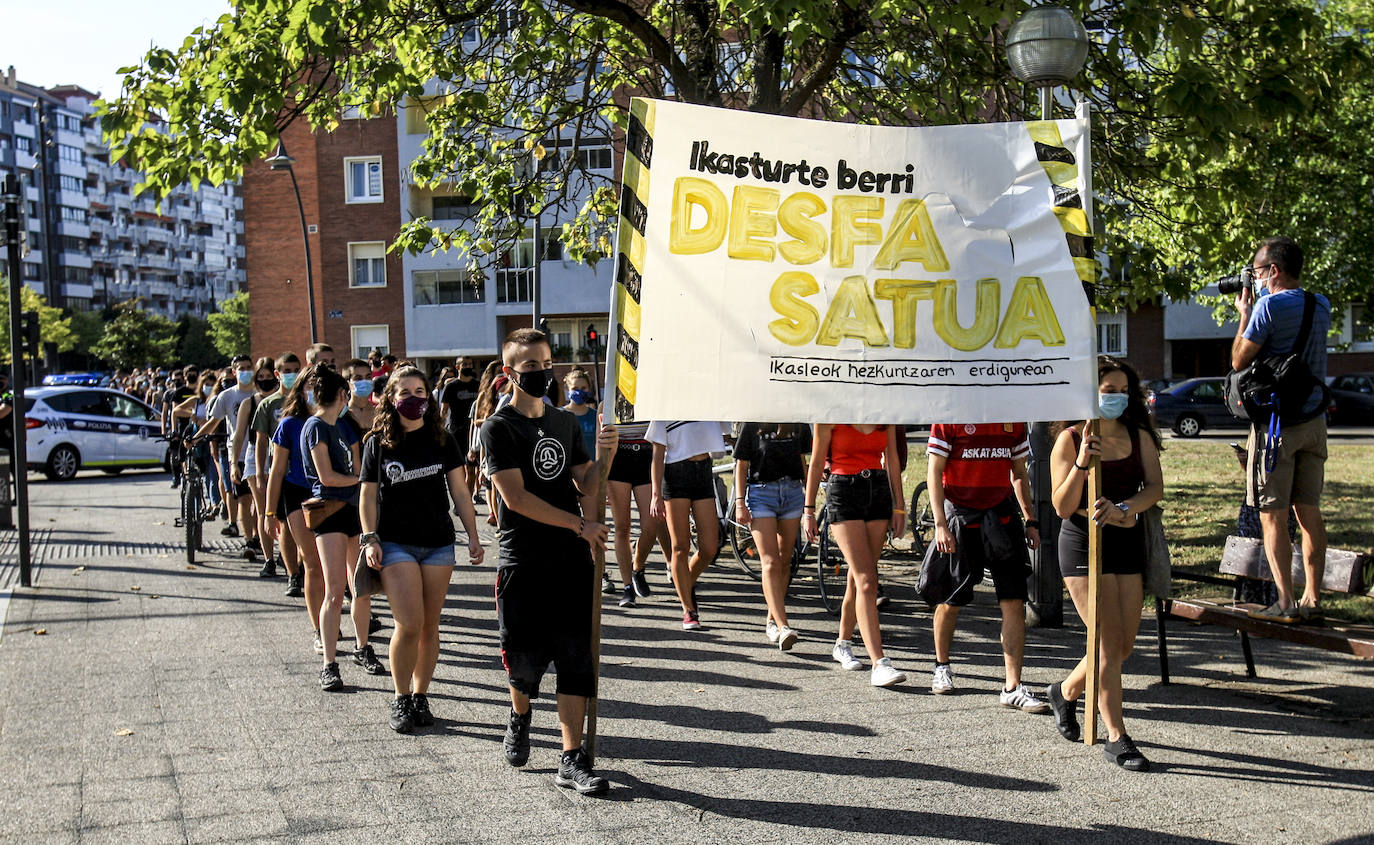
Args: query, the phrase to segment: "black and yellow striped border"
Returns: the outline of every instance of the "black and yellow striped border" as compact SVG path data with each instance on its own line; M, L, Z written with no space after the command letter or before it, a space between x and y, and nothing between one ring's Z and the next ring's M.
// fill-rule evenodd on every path
M1095 307L1095 293L1099 272L1090 225L1079 190L1079 172L1076 158L1063 142L1057 123L1053 121L1036 121L1025 124L1033 142L1037 158L1052 183L1054 193L1053 210L1065 232L1066 242L1089 304Z
M655 105L653 101L636 98L631 101L625 156L623 163L616 264L614 305L616 327L615 332L616 376L614 409L617 422L634 420L641 319L642 270L645 258L645 234L652 158Z

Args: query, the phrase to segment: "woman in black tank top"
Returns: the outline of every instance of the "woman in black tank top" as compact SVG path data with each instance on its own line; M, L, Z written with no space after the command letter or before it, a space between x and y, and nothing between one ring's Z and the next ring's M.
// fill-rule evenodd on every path
M1122 716L1122 663L1132 652L1142 612L1145 539L1137 516L1162 498L1163 486L1159 458L1160 441L1146 408L1138 374L1125 362L1105 357L1098 359L1100 436L1087 435L1087 423L1059 431L1051 458L1054 507L1063 521L1058 546L1061 573L1080 616L1087 618L1089 518L1103 525L1099 625L1100 634L1099 709L1109 733L1103 756L1130 771L1145 771L1150 765L1125 732ZM1086 657L1062 683L1051 684L1047 691L1060 733L1073 742L1080 738L1074 707L1086 684ZM1088 467L1094 456L1102 460L1102 495L1094 502L1088 503Z

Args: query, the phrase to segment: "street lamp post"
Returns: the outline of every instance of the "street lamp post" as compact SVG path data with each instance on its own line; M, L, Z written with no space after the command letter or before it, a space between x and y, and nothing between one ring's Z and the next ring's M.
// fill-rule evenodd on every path
M311 345L319 342L314 292L313 271L306 219L304 213L302 199L292 165L296 161L287 154L283 142L279 140L276 150L273 155L266 160L271 170L285 170L289 173L298 208L303 241L306 267L306 283L308 303Z
M1020 82L1040 87L1041 119L1050 120L1053 86L1065 84L1083 69L1089 45L1086 29L1070 10L1054 6L1040 6L1028 10L1008 30L1005 39L1007 60L1013 74ZM1051 502L1050 454L1054 445L1049 422L1032 424L1030 474L1037 519L1042 527L1039 548L1032 553L1032 575L1026 612L1027 624L1038 627L1057 628L1063 625L1062 588L1058 566L1057 543L1060 521Z

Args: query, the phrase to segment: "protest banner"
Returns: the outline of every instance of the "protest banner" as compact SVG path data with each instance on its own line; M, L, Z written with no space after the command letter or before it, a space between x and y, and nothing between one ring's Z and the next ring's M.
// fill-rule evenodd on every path
M995 422L1082 419L1095 415L1095 321L1085 287L1097 278L1091 238L1088 119L910 128L841 124L635 98L627 137L612 315L614 352L608 364L617 419L704 419L849 423Z

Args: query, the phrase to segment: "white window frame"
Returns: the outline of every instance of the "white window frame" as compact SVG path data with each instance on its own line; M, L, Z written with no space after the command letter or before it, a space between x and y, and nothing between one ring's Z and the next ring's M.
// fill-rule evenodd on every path
M383 160L381 156L358 156L344 158L345 204L357 204L380 203L384 201L385 195L385 177ZM374 163L379 167L378 193L374 196L369 194L358 197L353 193L352 166L357 163L370 164Z
M1102 340L1105 333L1101 330L1112 325L1119 327L1120 344L1118 348L1106 348L1105 344L1099 343L1098 354L1122 357L1128 355L1127 320L1127 313L1123 311L1110 312L1098 311L1097 318L1098 341Z
M373 348L381 348L383 355L391 353L389 333L389 324L361 324L350 326L350 333L351 351L356 353L361 349L363 354L357 354L353 357L367 359L367 353ZM359 330L376 330L381 329L386 335L386 344L367 343L365 350L358 340Z
M388 283L386 267L386 241L368 241L364 242L347 242L349 288L368 289L386 288ZM381 283L358 284L356 278L355 261L359 258L380 260L381 272ZM363 251L359 248L368 248L367 252L372 252L374 247L380 255L359 255L355 253Z

